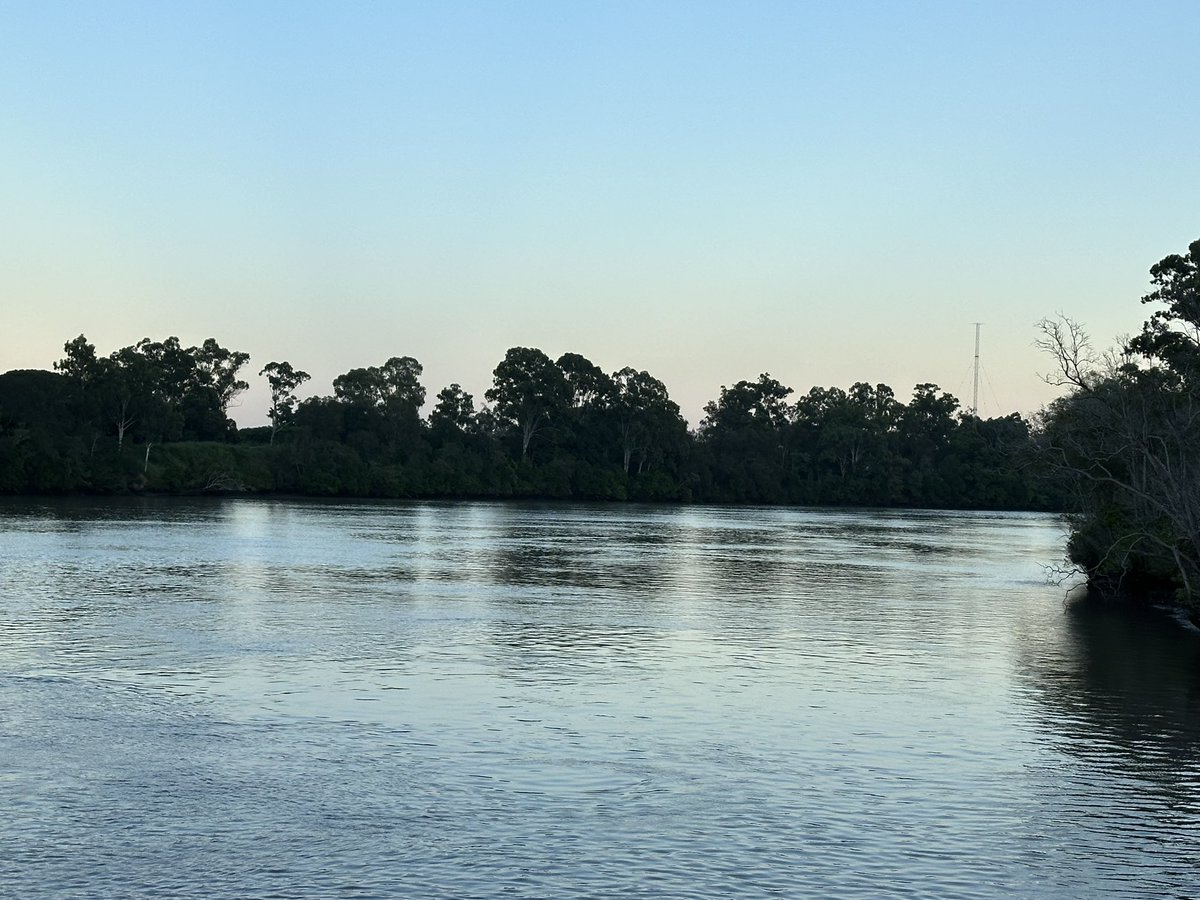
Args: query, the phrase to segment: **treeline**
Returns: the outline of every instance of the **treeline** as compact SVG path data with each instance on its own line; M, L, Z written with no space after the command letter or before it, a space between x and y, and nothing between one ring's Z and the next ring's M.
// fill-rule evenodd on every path
M102 357L82 335L67 343L54 371L20 370L0 375L0 493L268 491L326 496L388 497L527 497L620 500L911 506L975 508L1053 508L1059 499L1027 469L1034 441L1029 424L1017 414L984 420L963 412L955 398L931 384L920 384L904 403L885 385L854 384L849 390L816 387L800 397L768 374L721 389L696 431L690 431L663 383L648 372L626 367L610 375L576 352L553 359L538 349L517 347L506 352L480 405L456 383L439 390L426 418L421 363L410 357L393 357L381 365L353 369L333 380L331 394L298 401L295 393L310 377L287 362L270 362L260 372L272 390L268 427L240 429L228 418L229 403L248 387L241 376L250 356L209 341L185 349L177 338L141 341Z
M1102 354L1094 351L1083 328L1067 318L1043 321L1041 346L1057 361L1058 382L1070 390L1048 408L1040 438L1042 457L1066 493L1074 517L1068 555L1100 592L1145 597L1173 597L1189 608L1194 617L1200 612L1200 239L1184 255L1170 254L1150 269L1154 289L1141 302L1158 306L1139 332L1115 350Z

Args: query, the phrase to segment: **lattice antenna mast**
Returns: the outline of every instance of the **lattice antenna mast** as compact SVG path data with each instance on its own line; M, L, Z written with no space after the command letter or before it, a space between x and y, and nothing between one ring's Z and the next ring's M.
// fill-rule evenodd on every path
M980 369L980 330L983 323L975 322L975 343L974 366L973 391L973 400L971 414L978 419L978 404Z

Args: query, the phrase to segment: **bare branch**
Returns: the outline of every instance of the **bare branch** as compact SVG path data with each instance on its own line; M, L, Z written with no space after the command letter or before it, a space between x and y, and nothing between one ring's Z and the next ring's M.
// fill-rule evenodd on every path
M1072 386L1086 391L1091 389L1096 377L1098 359L1087 334L1079 323L1060 313L1057 317L1041 319L1037 324L1041 337L1034 341L1035 347L1051 356L1055 362L1057 371L1044 375L1043 379L1049 384L1057 386Z

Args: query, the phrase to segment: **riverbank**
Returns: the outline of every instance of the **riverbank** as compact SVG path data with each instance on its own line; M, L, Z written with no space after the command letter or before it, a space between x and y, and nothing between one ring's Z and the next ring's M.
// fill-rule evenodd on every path
M71 455L51 449L16 460L0 456L0 493L33 495L236 494L383 499L512 499L807 506L845 508L1058 509L1061 501L1046 485L1029 478L1021 479L1011 464L972 471L941 470L937 481L925 470L901 459L878 482L863 474L835 481L804 474L804 469L760 471L734 488L729 478L719 478L710 460L693 459L681 470L627 471L615 464L570 457L515 459L498 447L443 447L401 458L375 458L336 441L271 443L181 442L124 446Z

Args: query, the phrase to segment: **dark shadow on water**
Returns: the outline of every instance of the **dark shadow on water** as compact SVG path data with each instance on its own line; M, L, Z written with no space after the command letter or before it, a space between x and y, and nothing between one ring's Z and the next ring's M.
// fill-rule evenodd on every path
M1031 680L1032 694L1043 707L1042 725L1051 730L1065 751L1087 757L1117 754L1128 768L1158 780L1172 781L1181 768L1194 768L1200 761L1200 632L1165 610L1102 600L1082 591L1067 598L1060 621L1052 624L1044 635L1024 634L1020 654Z
M83 497L52 498L0 498L0 515L12 523L30 522L41 531L65 530L78 531L92 524L150 521L166 524L181 524L220 519L229 504L239 502L231 498L205 497Z

